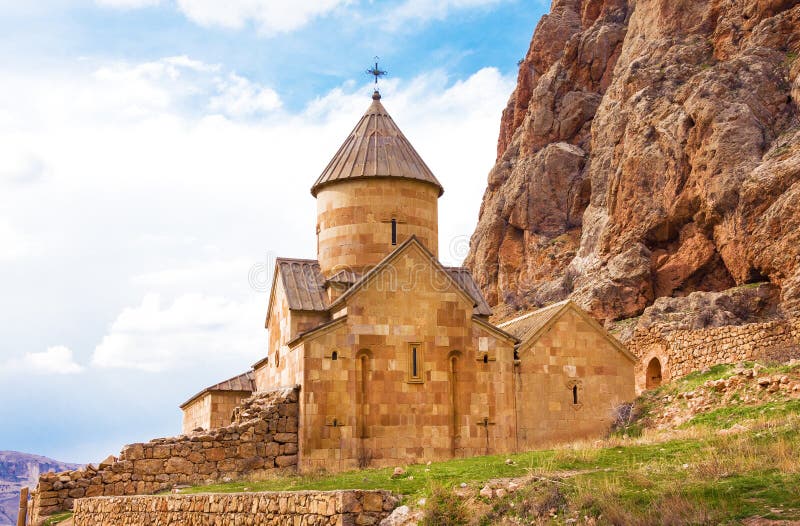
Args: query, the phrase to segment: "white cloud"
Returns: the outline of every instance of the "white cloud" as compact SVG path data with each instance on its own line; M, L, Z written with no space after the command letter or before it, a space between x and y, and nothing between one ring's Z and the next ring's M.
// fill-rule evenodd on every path
M216 26L233 29L239 29L249 22L254 23L262 33L269 34L290 32L303 26L316 17L323 16L340 6L348 4L350 0L225 0L177 0L179 8L190 19L201 26Z
M279 95L272 89L259 85L233 73L226 78L217 80L218 94L211 98L209 108L214 111L219 111L227 115L238 117L243 117L260 113L266 113L279 109L282 105Z
M159 294L147 294L138 306L123 310L112 325L110 331L96 348L92 358L92 365L107 368L128 368L156 372L190 367L200 364L207 366L222 359L241 363L242 369L246 369L264 350L264 330L259 330L258 320L263 318L263 301L239 302L220 297L211 297L198 294L182 295L168 305L163 305Z
M278 94L271 88L245 78L232 71L224 71L219 64L209 64L184 56L174 56L157 60L134 64L123 62L102 65L90 73L93 79L92 86L74 86L78 94L66 92L53 106L52 111L62 111L66 107L83 110L91 117L100 114L103 118L130 119L136 120L153 117L170 117L182 110L207 109L226 116L238 118L267 113L279 109L282 103Z
M5 363L2 368L5 372L18 373L20 372L38 374L74 374L82 372L84 368L74 361L72 351L68 348L64 346L53 346L43 352L33 353L27 353L20 359L11 360Z
M23 147L6 144L0 153L0 183L25 184L35 182L40 179L45 175L47 167L45 161L38 155Z
M27 257L35 253L36 246L34 242L26 235L7 222L0 218L0 262L16 260Z

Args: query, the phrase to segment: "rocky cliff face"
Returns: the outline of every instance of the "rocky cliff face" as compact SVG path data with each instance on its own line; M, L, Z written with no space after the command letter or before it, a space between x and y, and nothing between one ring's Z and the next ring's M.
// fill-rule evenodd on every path
M16 524L19 504L19 492L24 487L34 488L40 474L50 471L58 472L76 469L78 465L64 463L40 456L10 451L0 451L0 526Z
M721 291L741 284L768 281L779 287L780 308L795 314L800 313L800 121L797 103L800 96L800 0L554 0L550 13L541 19L520 68L518 84L503 112L496 165L491 172L467 263L499 317L570 296L599 319L609 321L638 315L658 297L681 297L695 291Z

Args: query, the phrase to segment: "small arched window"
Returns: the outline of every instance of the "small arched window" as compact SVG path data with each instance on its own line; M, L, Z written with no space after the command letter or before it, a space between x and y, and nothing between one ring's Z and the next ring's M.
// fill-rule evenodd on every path
M579 403L578 398L578 386L576 385L575 384L572 388L573 400L573 404L576 405Z
M338 351L333 351L331 356L331 360L335 361L338 360Z

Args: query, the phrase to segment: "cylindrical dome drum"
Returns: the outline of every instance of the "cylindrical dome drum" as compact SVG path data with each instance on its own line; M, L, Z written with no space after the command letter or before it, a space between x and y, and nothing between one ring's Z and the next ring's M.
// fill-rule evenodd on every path
M361 274L378 263L394 249L412 235L416 236L428 250L438 257L438 205L439 189L430 183L409 179L371 177L342 181L322 188L317 192L318 232L318 259L322 273L328 278L342 270L350 270Z

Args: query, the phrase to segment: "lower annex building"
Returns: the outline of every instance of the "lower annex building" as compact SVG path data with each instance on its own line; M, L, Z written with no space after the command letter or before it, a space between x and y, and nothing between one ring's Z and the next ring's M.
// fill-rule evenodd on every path
M270 336L266 356L245 373L205 389L183 404L183 433L227 425L239 402L254 392L289 386L300 386L298 464L300 471L339 470L525 450L550 443L600 435L609 428L615 406L634 398L634 356L573 302L561 302L496 326L489 321L492 312L467 269L442 266L438 259L438 199L445 190L383 107L377 90L370 106L311 189L317 203L317 260L278 258L265 321Z

